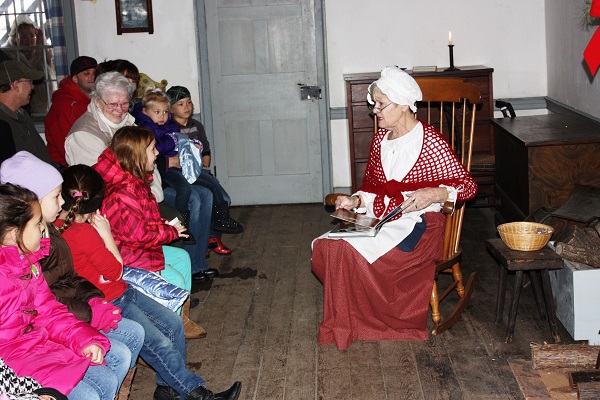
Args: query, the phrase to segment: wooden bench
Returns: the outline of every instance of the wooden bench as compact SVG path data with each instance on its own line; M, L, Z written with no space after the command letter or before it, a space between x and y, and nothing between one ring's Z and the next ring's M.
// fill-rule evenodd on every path
M551 248L545 247L540 250L528 252L511 250L498 238L486 240L486 246L489 252L500 265L495 321L498 323L502 322L508 271L515 271L514 291L509 316L506 343L512 342L520 293L523 283L524 272L528 272L540 315L543 320L547 316L554 342L559 344L560 338L553 303L552 290L548 271L563 268L564 263L562 258L555 253ZM541 291L535 273L540 272L542 285Z

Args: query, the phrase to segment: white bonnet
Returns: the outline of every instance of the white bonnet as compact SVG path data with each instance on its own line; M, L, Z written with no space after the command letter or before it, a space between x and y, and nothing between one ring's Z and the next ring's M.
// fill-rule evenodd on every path
M372 83L368 89L367 99L370 104L375 103L371 95L374 84L393 102L399 105L408 105L413 112L417 110L415 102L422 100L422 93L415 79L399 68L394 66L392 67L387 66L382 70L380 79Z
M31 25L35 28L33 29L38 29L38 27L36 23L27 15L23 14L19 14L13 22L11 26L11 30L9 36L10 37L14 37L16 36L18 27L22 25L23 24Z

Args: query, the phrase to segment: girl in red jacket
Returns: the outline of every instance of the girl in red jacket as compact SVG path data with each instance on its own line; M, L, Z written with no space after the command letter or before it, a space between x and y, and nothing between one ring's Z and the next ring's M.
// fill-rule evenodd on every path
M94 167L104 179L106 186L106 192L101 209L101 214L105 215L110 222L112 233L125 265L160 273L168 281L188 291L191 289L191 263L186 251L166 245L179 238L188 236L184 233L187 229L180 221L172 225L160 216L158 205L150 189L154 164L158 153L155 147L156 142L152 131L142 128L132 126L119 129L115 134L109 147L98 157L98 162Z
M49 240L42 238L44 223L40 205L35 193L15 185L6 184L0 187L0 356L19 375L32 377L43 385L56 388L70 399L99 399L108 400L114 398L118 384L115 376L109 393L96 391L96 387L86 382L86 377L106 371L106 379L115 374L103 365L104 356L110 346L108 339L86 323L79 320L62 304L58 302L45 282L38 260L48 254Z
M191 291L191 264L189 254L184 250L166 245L178 238L187 236L184 232L188 229L180 222L172 224L161 218L157 202L150 189L155 160L158 154L155 146L156 142L154 134L151 130L133 126L120 128L114 135L110 146L98 157L98 162L94 167L105 181L106 191L101 210L110 223L112 235L122 257L123 265L140 268L159 273L169 282L188 291ZM185 324L187 337L203 337L204 329L194 323ZM185 318L190 306L190 298L184 303L182 312Z

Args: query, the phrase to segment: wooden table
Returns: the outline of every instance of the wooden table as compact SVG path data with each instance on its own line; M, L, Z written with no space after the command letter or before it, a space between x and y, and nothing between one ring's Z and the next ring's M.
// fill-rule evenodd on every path
M567 199L575 184L599 187L600 181L600 125L573 113L571 114L557 114L493 119L496 161L495 177L496 187L496 215L498 222L520 221L541 207L560 207Z
M495 238L486 240L486 246L489 252L500 265L499 272L499 280L497 296L496 316L495 320L497 324L502 322L508 271L515 271L515 277L514 288L509 317L506 339L506 343L512 342L520 293L523 283L524 272L528 272L538 307L538 311L542 319L547 316L554 342L560 342L556 317L553 302L552 290L548 271L563 268L563 259L547 246L539 250L529 252L510 250L501 239ZM540 272L542 285L541 291L535 274L536 270Z

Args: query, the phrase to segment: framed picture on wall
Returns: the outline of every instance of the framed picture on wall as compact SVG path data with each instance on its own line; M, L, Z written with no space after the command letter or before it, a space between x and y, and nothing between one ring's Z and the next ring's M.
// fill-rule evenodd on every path
M117 34L120 35L124 33L149 32L148 33L153 35L153 24L151 0L115 0L116 7L117 29Z

